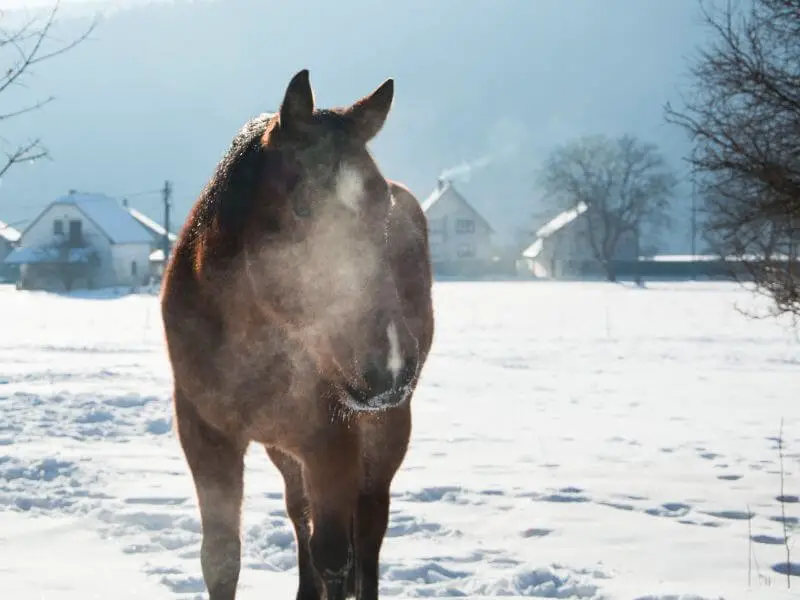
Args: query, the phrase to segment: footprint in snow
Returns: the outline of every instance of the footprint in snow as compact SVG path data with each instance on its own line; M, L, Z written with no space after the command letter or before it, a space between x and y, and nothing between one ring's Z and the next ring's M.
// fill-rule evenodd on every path
M780 537L760 534L751 536L751 540L755 543L763 544L768 545L784 545L785 541L784 537Z
M171 506L184 504L188 501L188 497L131 497L124 500L126 504L148 505L159 506L169 505Z
M772 564L771 569L777 573L786 576L786 575L800 577L800 563L796 562L787 563L787 562Z
M690 505L678 502L667 502L658 507L646 509L645 513L649 515L654 516L673 518L683 517L690 512L692 507Z
M800 502L800 497L793 495L780 495L776 497L776 501L780 503L791 504Z
M553 529L539 528L530 528L521 532L521 536L525 538L540 538L545 537L553 533Z
M723 510L721 511L704 511L703 514L722 519L733 520L751 520L755 515L754 513L750 512L735 510Z
M713 460L721 457L721 455L713 452L708 451L699 453L699 457L706 460Z
M167 434L171 431L172 427L171 420L162 418L149 421L146 426L146 431L151 434L156 435L163 435Z

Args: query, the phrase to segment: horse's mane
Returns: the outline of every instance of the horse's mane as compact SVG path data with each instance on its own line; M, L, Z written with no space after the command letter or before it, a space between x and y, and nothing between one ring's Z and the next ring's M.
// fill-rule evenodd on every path
M270 168L268 157L269 151L263 147L263 137L276 122L274 113L263 113L246 122L235 136L194 205L181 234L181 246L192 255L196 271L210 258L216 258L224 263L238 255L242 247L243 233L253 214L253 209L257 201L264 201L257 198L264 176L264 169ZM343 118L341 109L320 109L314 111L314 118L341 139L345 138L348 127L347 117Z
M211 178L202 191L188 220L184 235L188 244L198 251L198 246L208 246L204 250L211 253L226 252L219 245L230 247L239 238L251 213L262 170L265 155L262 145L262 140L274 114L264 113L246 122L233 139L229 147L218 164Z

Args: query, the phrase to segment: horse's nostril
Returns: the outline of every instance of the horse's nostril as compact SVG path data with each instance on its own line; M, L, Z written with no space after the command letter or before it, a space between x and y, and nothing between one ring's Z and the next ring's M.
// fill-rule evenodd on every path
M417 373L417 361L412 359L407 359L404 363L403 367L395 383L396 387L405 387L411 384Z
M412 360L405 360L400 371L388 369L386 365L375 362L365 368L361 375L363 385L359 396L365 399L371 397L377 396L407 387L413 380L416 374L416 363Z
M363 379L366 384L367 391L367 395L372 396L381 394L391 390L394 385L394 378L391 372L384 366L372 363L363 373Z
M383 365L374 363L365 370L362 375L363 382L365 383L365 391L367 396L374 396L402 388L407 387L413 380L416 375L416 362L412 360L405 360L402 367L399 372L388 369Z

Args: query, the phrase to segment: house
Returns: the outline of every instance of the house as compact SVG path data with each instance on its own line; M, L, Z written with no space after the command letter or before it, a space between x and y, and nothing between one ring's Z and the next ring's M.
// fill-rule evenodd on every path
M134 208L128 206L127 200L124 198L122 204L128 211L152 236L152 251L149 256L151 272L154 276L160 279L163 275L165 264L164 241L166 235L168 238L170 247L172 247L177 240L177 235L171 232L167 233L166 229L155 221Z
M151 277L149 257L154 248L153 235L116 199L100 194L92 194L73 191L48 205L21 233L18 245L5 259L6 264L20 265L19 287L30 289L68 290L79 287L136 286L146 283Z
M12 251L20 239L20 232L4 222L0 221L0 282L12 280L17 276L17 268L11 265L6 265L3 261Z
M521 269L537 277L548 278L594 276L602 274L601 265L592 246L589 227L591 220L591 208L583 201L556 215L536 231L533 243L522 252ZM612 260L633 261L637 260L637 248L635 236L631 232L627 232L620 237Z
M435 191L420 204L428 220L430 253L434 274L447 275L477 275L491 272L496 255L492 239L494 231L490 224L482 216L449 181L439 180Z

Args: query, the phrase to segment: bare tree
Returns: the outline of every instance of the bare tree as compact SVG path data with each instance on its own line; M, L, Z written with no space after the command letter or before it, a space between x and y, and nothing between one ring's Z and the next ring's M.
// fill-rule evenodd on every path
M668 208L677 180L656 146L626 134L614 139L601 135L581 138L556 149L546 160L541 173L542 185L547 195L556 198L567 208L586 210L581 217L587 223L586 234L593 256L601 265L608 279L615 280L613 264L620 243L626 235L633 239L638 250L640 235L646 227L652 235L669 224Z
M44 13L24 18L8 11L0 11L0 126L9 120L40 109L55 98L51 96L13 106L8 106L9 102L3 102L13 92L15 87L23 87L27 76L40 64L68 51L87 38L96 26L97 20L93 21L81 35L69 42L57 41L54 31L59 5L57 0L53 7ZM47 150L38 137L19 144L1 138L5 147L3 151L5 159L0 161L0 178L14 166L20 163L40 159L47 156Z
M800 0L749 0L744 8L728 3L724 8L712 9L700 5L704 23L712 36L712 42L701 51L691 67L691 90L681 111L666 105L666 120L681 127L692 137L693 150L689 159L704 205L704 236L717 254L733 258L743 274L774 302L774 313L800 314L800 277L798 259L800 244Z

